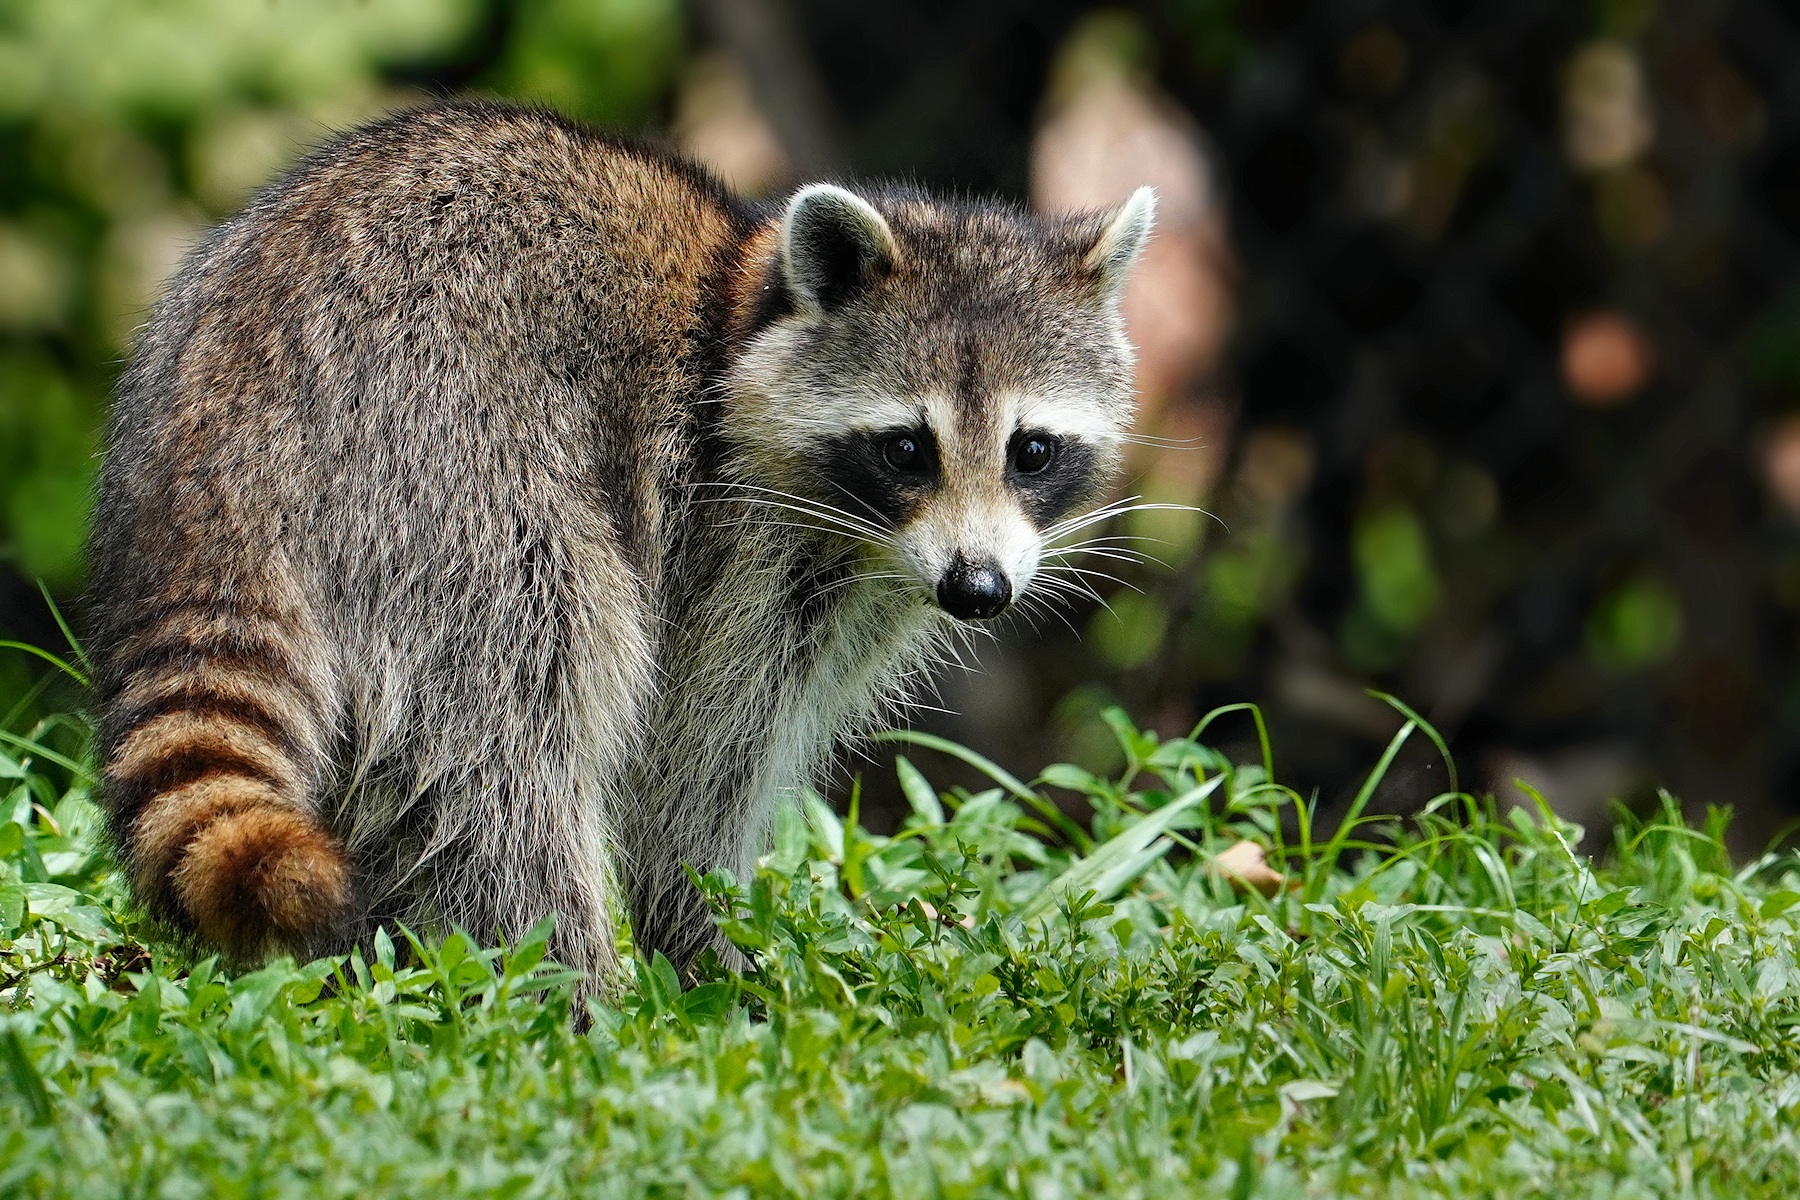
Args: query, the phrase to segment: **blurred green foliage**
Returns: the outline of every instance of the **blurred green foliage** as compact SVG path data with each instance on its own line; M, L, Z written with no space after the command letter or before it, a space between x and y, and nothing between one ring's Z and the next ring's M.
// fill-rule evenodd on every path
M666 86L681 51L680 11L676 0L527 0L516 6L508 47L486 80L489 86L503 93L547 102L567 112L605 123L637 119Z
M1584 632L1588 652L1600 665L1619 672L1654 665L1668 658L1680 643L1683 626L1683 611L1680 597L1668 584L1651 575L1636 575L1605 593L1590 614Z
M1138 591L1120 591L1096 614L1090 625L1096 651L1109 663L1121 667L1137 667L1149 662L1161 649L1168 626L1168 615L1164 606L1155 599Z
M1751 376L1758 383L1779 389L1789 396L1800 393L1800 288L1788 290L1768 307L1751 329L1747 355Z
M106 394L161 281L207 225L240 207L249 194L329 131L456 84L547 103L598 121L632 126L655 114L680 59L684 25L674 0L288 0L3 0L0 4L0 562L65 592L80 584L82 543Z
M1361 669L1376 671L1392 667L1408 647L1408 640L1440 606L1441 588L1432 560L1430 536L1418 514L1409 505L1382 504L1371 507L1358 516L1352 534L1352 551L1358 582L1358 602L1345 617L1340 636L1346 660Z
M1355 526L1353 547L1360 580L1363 603L1378 622L1397 633L1410 633L1438 606L1440 588L1431 561L1429 538L1418 516L1409 507L1383 506L1364 513Z

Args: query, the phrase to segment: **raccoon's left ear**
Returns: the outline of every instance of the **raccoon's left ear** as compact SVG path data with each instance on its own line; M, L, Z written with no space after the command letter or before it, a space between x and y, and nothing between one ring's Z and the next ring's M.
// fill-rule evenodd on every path
M801 306L815 310L831 309L850 297L891 266L897 255L893 233L882 215L864 199L839 186L817 183L800 189L790 200L783 220L781 256L783 275Z
M1097 279L1108 296L1115 296L1121 291L1148 239L1154 222L1155 194L1150 186L1142 186L1132 193L1109 220L1083 258L1083 268Z

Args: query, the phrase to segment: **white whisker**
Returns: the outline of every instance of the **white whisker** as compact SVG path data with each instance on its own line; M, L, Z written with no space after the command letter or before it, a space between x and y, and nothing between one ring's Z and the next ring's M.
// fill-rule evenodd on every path
M1044 540L1052 541L1100 522L1132 512L1149 511L1171 511L1194 512L1210 517L1215 516L1196 506L1173 503L1137 503L1135 496L1131 502L1122 502L1096 510L1053 526L1043 534Z
M1101 579L1142 594L1143 589L1123 578L1097 569L1076 567L1064 564L1045 565L1042 570L1050 572L1070 572L1084 582L1088 579ZM1060 580L1053 574L1045 577L1047 582L1052 581L1067 583L1067 580Z
M703 498L699 503L725 503L734 502L776 509L814 518L826 522L826 526L810 526L815 532L832 532L873 545L884 546L891 545L891 538L883 532L867 530L847 522L828 511L823 511L799 505L755 497L722 497L717 499Z
M690 486L727 488L742 492L755 493L759 496L774 496L812 515L831 518L853 527L870 536L883 541L891 540L889 531L861 516L812 497L808 497L761 485L731 481L698 482ZM736 497L746 502L775 503L750 497Z
M1060 547L1043 551L1043 558L1059 560L1066 559L1070 554L1080 553L1128 564L1154 564L1165 569L1169 568L1170 564L1147 554L1137 553L1109 548L1075 547Z
M1178 449L1189 450L1205 448L1208 443L1202 437L1172 438L1143 433L1134 434L1129 433L1120 435L1119 440L1123 443L1162 449Z
M885 544L834 526L821 525L775 518L759 518L745 517L736 520L716 522L711 528L739 528L786 529L848 538L856 542L879 547Z

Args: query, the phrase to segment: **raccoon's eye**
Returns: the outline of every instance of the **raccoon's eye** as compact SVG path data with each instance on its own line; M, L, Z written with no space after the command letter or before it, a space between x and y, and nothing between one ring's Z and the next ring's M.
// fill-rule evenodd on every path
M883 454L888 465L898 471L912 473L922 470L925 464L925 456L919 440L916 436L909 434L898 434L887 439L883 448Z
M1024 475L1033 475L1041 473L1050 465L1056 456L1057 444L1054 439L1041 435L1027 435L1016 444L1013 457L1015 470Z

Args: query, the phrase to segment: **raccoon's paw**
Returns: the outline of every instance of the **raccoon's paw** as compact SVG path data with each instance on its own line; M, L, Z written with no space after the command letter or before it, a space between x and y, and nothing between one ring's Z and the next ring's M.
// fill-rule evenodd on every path
M265 806L222 815L198 832L187 845L171 878L176 896L202 940L241 960L255 960L274 946L293 949L344 921L351 902L350 869L334 837L307 816L282 807Z

